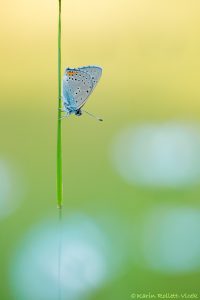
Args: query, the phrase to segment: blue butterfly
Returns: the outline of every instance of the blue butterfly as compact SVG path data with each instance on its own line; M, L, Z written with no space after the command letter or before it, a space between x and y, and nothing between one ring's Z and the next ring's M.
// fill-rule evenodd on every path
M102 68L95 66L85 66L87 67L71 68L66 68L65 73L63 77L63 112L65 112L67 117L71 114L75 114L77 116L81 116L83 111L82 108L91 94L98 82L102 74ZM94 116L86 111L85 112L94 117ZM101 121L103 119L96 118Z

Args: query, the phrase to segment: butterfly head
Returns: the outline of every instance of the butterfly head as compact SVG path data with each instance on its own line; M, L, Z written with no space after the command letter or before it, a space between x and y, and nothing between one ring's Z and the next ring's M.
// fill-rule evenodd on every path
M82 114L82 113L81 109L77 109L75 112L76 117L77 116L81 116Z

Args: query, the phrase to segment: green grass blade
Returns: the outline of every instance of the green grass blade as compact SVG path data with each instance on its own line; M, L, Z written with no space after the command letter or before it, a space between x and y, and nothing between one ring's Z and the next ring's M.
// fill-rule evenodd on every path
M62 171L62 135L61 114L62 103L61 96L61 0L58 1L59 8L58 25L58 118L57 123L58 121L57 128L57 202L58 208L62 208L63 198L63 192Z

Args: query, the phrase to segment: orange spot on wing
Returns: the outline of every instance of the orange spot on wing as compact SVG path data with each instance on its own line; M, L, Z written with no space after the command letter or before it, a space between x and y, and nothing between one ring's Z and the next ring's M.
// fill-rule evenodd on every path
M78 73L77 71L68 71L66 72L68 76L72 76Z

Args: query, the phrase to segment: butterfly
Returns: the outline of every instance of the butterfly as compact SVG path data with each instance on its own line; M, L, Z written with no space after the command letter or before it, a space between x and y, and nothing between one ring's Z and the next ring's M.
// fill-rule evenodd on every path
M97 66L83 66L85 67L73 68L66 68L63 78L63 88L62 92L63 92L62 98L63 102L63 112L65 112L67 116L74 114L77 116L81 116L83 112L82 108L87 101L88 97L90 96L97 84L102 74L102 68ZM85 112L94 117L94 116L86 111ZM101 121L103 119L98 118L96 118Z

